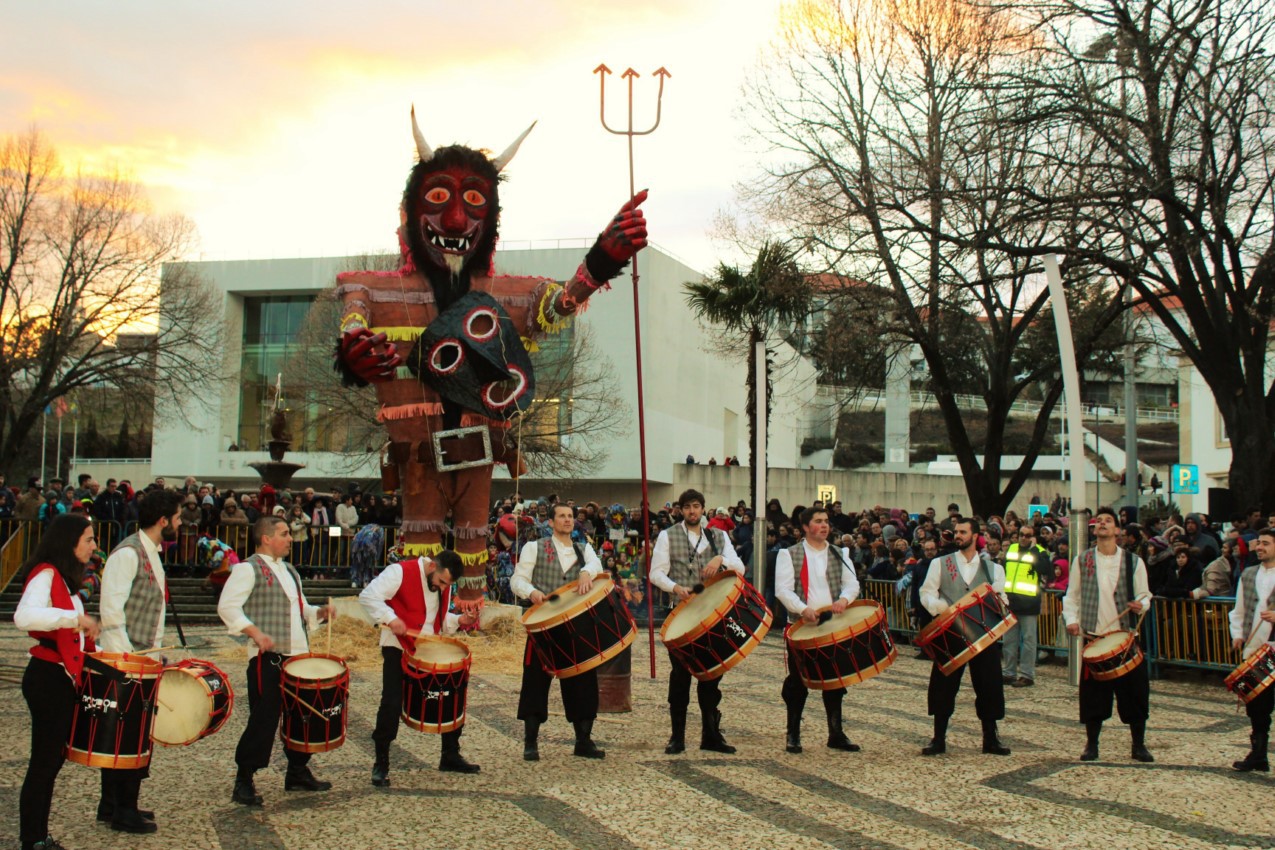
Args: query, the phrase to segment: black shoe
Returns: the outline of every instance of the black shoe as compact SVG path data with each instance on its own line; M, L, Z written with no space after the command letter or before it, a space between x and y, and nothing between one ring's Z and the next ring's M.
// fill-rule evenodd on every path
M107 823L113 820L113 807L108 807L100 803L99 804L96 817L96 821ZM136 811L144 820L155 821L155 815L153 811L140 809Z
M785 748L788 753L799 754L803 752L803 748L801 742L799 733L794 733L790 731L786 735L786 744Z
M330 790L332 786L332 782L316 779L307 766L297 769L289 769L285 774L285 791L302 790L320 792Z
M391 782L388 776L389 770L389 765L378 760L374 764L372 771L371 784L376 787L389 787Z
M682 754L685 750L685 744L684 737L671 736L666 745L665 750L665 754L671 755Z
M685 750L685 731L687 712L685 708L670 708L671 728L671 735L666 745L665 753L669 755L682 754Z
M1144 744L1135 744L1132 746L1131 757L1134 760L1145 763L1150 763L1154 762L1154 758Z
M480 772L480 766L469 762L457 751L443 753L439 765L439 770L443 772L454 772L468 774L474 774Z
M859 752L862 747L850 741L843 733L835 737L830 736L826 745L831 749L848 752Z
M1269 734L1252 733L1250 737L1251 747L1250 751L1243 760L1233 762L1233 769L1242 772L1256 771L1261 772L1269 772L1268 748Z
M157 825L152 821L144 819L137 810L121 810L117 807L115 814L111 821L111 830L136 834L149 834L157 831Z
M700 750L728 754L735 754L737 749L726 742L720 731L721 711L712 710L702 715L702 732Z
M573 725L576 735L576 739L573 754L579 757L594 759L605 759L605 751L597 747L591 737L593 719L574 721Z
M67 849L49 834L43 840L36 842L32 845L33 850L65 850ZM23 844L24 847L28 845Z
M539 761L538 742L538 731L540 726L540 722L536 720L526 720L524 723L524 746L523 759L526 761Z
M982 750L984 754L991 754L1001 756L1007 756L1011 754L1011 750L1002 744L997 737L984 738Z
M946 753L946 744L945 739L936 737L932 739L930 743L922 748L921 755L926 756L932 756Z
M1080 761L1087 762L1096 761L1099 756L1099 750L1096 744L1091 743L1086 745L1085 749L1080 756Z
M264 803L262 796L256 791L253 779L249 777L236 779L232 796L232 802L242 805L253 806L260 806Z
M1027 677L1018 677L1012 684L1012 686L1017 688L1026 687L1034 687L1034 680Z
M525 743L524 747L523 756L524 761L539 761L540 758L537 744L533 742L531 743Z

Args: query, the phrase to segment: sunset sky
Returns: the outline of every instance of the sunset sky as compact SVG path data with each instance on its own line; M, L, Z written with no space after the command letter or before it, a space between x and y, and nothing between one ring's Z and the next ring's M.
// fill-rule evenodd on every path
M590 72L602 61L615 71L607 86L608 121L623 126L627 96L620 74L629 65L642 74L635 87L635 124L644 129L654 118L657 67L669 69L660 129L636 142L637 184L652 190L646 207L653 241L705 272L731 249L710 239L714 216L731 203L734 183L753 174L759 151L739 113L741 84L773 35L781 0L649 0L635 4L594 0L475 0L468 2L229 0L213 4L47 0L5 4L6 49L0 57L0 134L40 127L70 170L120 167L146 186L157 210L183 212L196 222L202 257L213 259L330 255L393 250L398 199L414 155L408 112L414 102L424 134L435 147L455 142L501 151L533 120L540 121L509 168L502 190L504 243L592 237L628 196L625 139L605 133L598 120L598 77Z

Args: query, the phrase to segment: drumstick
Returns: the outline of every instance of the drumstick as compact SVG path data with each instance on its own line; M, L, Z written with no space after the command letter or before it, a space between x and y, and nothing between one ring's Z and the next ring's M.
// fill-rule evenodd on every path
M328 610L326 650L326 654L331 655L332 621L336 618L332 606L332 598L329 597Z
M1103 628L1096 630L1093 634L1101 636L1107 633L1107 626L1118 625L1123 616L1131 610L1134 603L1130 602L1123 611L1119 612L1114 619L1105 624ZM1149 610L1149 606L1144 606L1143 611L1143 616ZM1141 617L1139 623L1141 622Z
M409 637L416 639L421 637L422 633L418 631L408 630L401 636ZM379 628L388 630L391 627L387 624L382 624Z
M175 645L168 646L156 647L150 649L132 652L135 655L146 655L171 650L179 649L182 647Z

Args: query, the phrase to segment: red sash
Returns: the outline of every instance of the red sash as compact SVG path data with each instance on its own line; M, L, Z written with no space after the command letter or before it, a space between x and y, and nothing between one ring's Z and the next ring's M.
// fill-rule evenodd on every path
M72 677L78 681L83 668L85 652L94 652L96 648L91 639L86 636L84 648L80 648L77 629L64 628L49 632L33 631L28 634L38 640L52 641L58 645L56 649L40 644L31 647L30 654L34 657L50 662L63 664ZM54 572L51 588L51 606L57 609L75 611L68 586L52 564L42 564L36 566L28 576L26 583L46 569Z

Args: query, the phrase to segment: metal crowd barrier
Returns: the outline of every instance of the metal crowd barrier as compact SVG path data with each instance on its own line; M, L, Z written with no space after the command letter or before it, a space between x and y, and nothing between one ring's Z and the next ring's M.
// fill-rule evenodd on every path
M1211 597L1201 600L1154 597L1151 612L1144 620L1141 628L1142 644L1152 671L1159 665L1205 669L1226 672L1233 670L1241 661L1240 653L1232 649L1228 619L1235 602L1235 597ZM890 630L896 637L912 639L917 632L909 610L910 589L903 594L896 593L894 581L869 579L861 583L861 597L879 602L886 610ZM1037 621L1038 648L1065 657L1067 653L1067 636L1062 617L1063 592L1054 590L1042 591L1042 609Z

